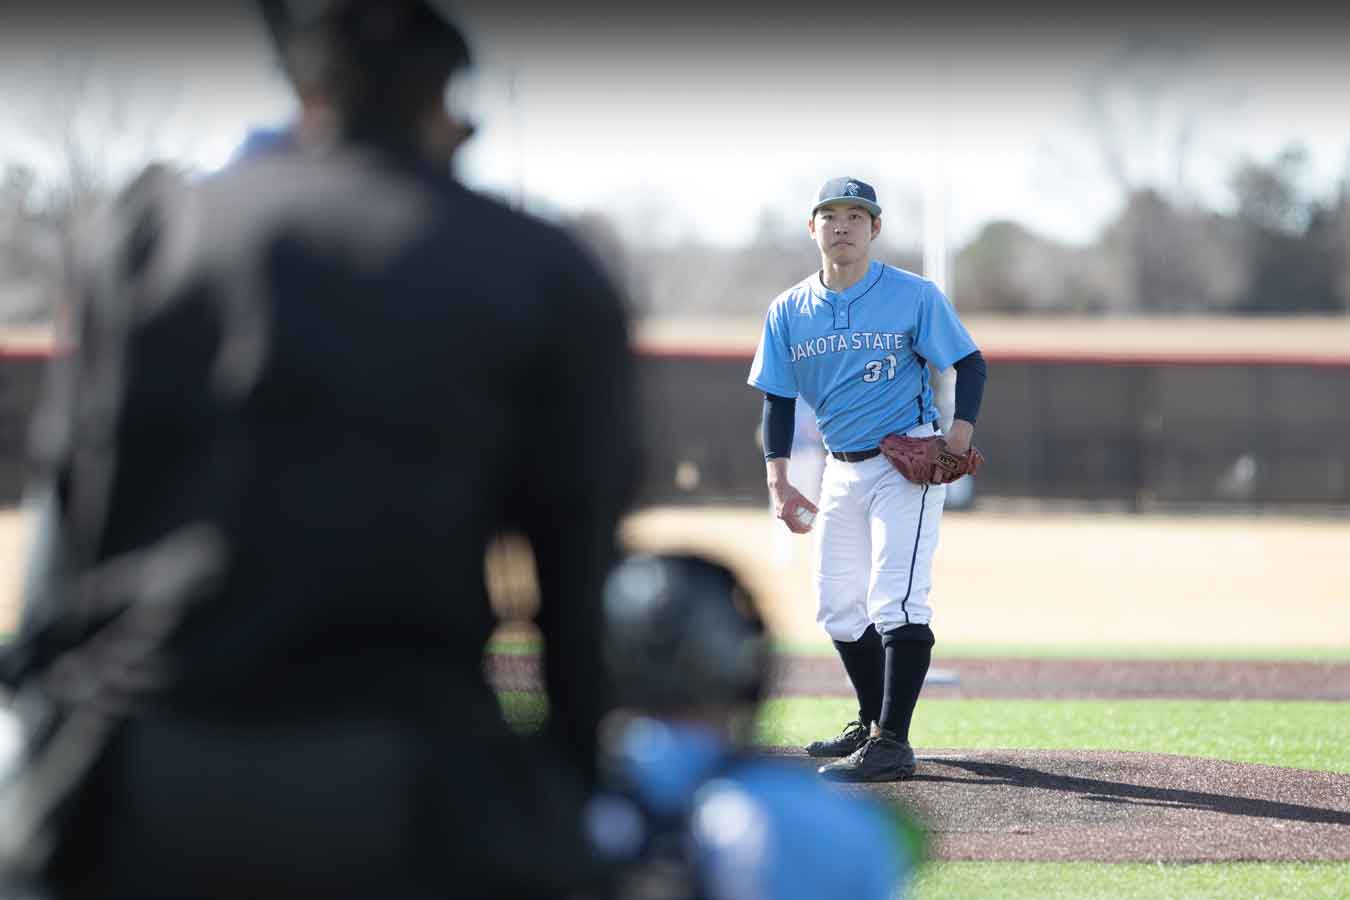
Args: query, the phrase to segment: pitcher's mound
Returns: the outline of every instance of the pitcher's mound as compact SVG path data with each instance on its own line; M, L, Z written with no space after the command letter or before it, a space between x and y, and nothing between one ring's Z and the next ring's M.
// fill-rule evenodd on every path
M931 838L930 855L946 860L1165 862L1350 860L1350 775L1237 763L1172 755L1105 751L919 750L916 778L898 783L844 786L845 790L870 793L905 805L923 821ZM810 766L819 764L798 751L767 751Z

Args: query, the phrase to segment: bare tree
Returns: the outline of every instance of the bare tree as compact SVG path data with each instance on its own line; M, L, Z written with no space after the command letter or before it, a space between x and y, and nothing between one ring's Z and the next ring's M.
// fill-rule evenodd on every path
M1338 253L1340 262L1341 274L1338 286L1345 314L1350 315L1350 148L1347 148L1344 160L1342 174L1338 184L1336 210L1339 227Z
M1200 123L1212 101L1202 95L1198 77L1198 62L1203 56L1199 42L1182 34L1161 32L1132 34L1094 70L1083 87L1082 114L1084 125L1105 173L1124 197L1147 188L1177 201L1186 195L1188 164Z
M58 249L41 279L46 283L47 315L54 315L66 292L66 279L73 265L76 237L98 207L132 175L151 161L176 94L175 88L149 82L149 77L128 66L115 67L94 57L56 56L29 72L21 90L12 92L8 98L12 120L21 123L29 144L22 151L11 148L7 154L14 182L9 188L23 187L24 240L53 235ZM7 202L15 202L12 189L6 193Z
M44 219L36 201L36 176L31 168L20 164L5 164L0 175L0 323L28 323L45 317L47 304L43 297L40 282L44 275L54 270L59 257L54 233Z
M1244 289L1248 273L1231 241L1216 219L1203 212L1190 182L1190 164L1203 136L1208 135L1207 120L1232 106L1233 99L1204 77L1205 44L1199 37L1176 31L1131 34L1097 66L1083 86L1081 110L1086 136L1099 165L1119 194L1121 213L1103 235L1100 246L1105 258L1115 258L1110 268L1124 274L1122 298L1127 309L1161 312L1229 308Z
M1345 266L1341 258L1341 198L1334 193L1324 199L1306 189L1304 174L1310 158L1304 148L1294 143L1276 155L1268 164L1246 159L1235 171L1231 180L1237 203L1235 221L1241 232L1244 253L1252 265L1252 277L1242 300L1242 309L1251 312L1336 312L1344 307L1340 283Z

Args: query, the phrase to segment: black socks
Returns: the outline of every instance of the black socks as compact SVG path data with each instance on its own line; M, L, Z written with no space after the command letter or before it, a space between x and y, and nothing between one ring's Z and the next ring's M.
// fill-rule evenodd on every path
M886 655L883 650L881 637L871 624L857 641L833 641L855 690L860 704L859 715L864 728L870 727L871 723L881 719L885 686L885 663Z
M907 743L912 716L930 664L932 646L935 640L928 625L908 625L887 632L882 640L884 648L884 699L878 720L881 728L894 733L897 740Z

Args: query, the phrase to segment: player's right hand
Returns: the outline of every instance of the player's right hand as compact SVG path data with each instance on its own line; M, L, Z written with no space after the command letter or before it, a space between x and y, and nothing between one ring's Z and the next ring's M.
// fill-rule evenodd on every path
M793 533L804 534L811 530L815 516L818 512L818 507L791 485L787 484L773 491L776 515Z

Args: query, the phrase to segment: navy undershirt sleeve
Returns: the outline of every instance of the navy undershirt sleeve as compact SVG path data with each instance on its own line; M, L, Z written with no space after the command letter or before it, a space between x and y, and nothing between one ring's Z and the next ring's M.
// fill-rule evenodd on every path
M978 349L955 363L956 378L954 418L975 424L979 411L987 375L987 364Z
M763 407L762 424L762 439L766 459L790 457L795 427L795 397L783 397L766 393Z

